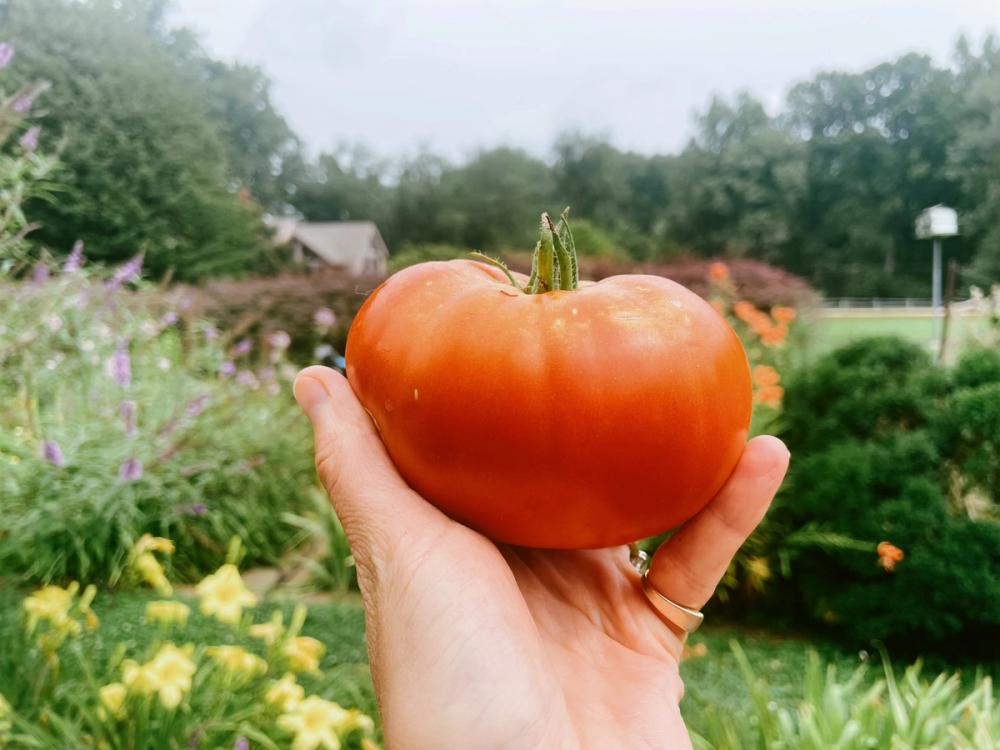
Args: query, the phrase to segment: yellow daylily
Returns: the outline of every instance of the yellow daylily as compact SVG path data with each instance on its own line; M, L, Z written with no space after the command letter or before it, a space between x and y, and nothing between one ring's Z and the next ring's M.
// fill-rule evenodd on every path
M145 610L145 618L147 623L157 623L164 626L169 626L174 624L185 625L190 613L190 608L182 602L172 601L154 601L147 604Z
M239 646L225 645L208 648L206 653L218 664L231 674L238 676L248 677L258 674L264 674L267 670L267 661Z
M270 622L252 625L249 629L249 636L262 640L266 645L270 646L277 642L284 633L284 628L281 611L275 611L272 615Z
M75 594L79 588L79 583L73 582L67 588L51 585L46 586L25 598L22 605L27 615L26 627L29 633L33 632L40 621L46 621L55 629L75 634L80 633L80 624L69 616Z
M274 682L265 694L265 701L269 704L277 707L282 713L292 712L304 698L304 689L296 683L295 676L288 672L279 680Z
M142 535L133 547L133 553L137 556L149 552L159 552L167 554L172 554L175 550L174 544L171 540L161 537L155 537L148 533Z
M344 724L349 718L349 713L338 704L315 696L310 696L302 701L291 711L280 716L277 722L279 727L294 734L292 750L314 750L321 747L327 750L338 750L341 746L338 735Z
M284 645L283 652L288 660L289 668L296 672L318 672L320 659L326 650L324 644L314 638L306 636L292 638Z
M191 690L193 676L196 670L196 666L191 658L192 647L179 648L170 642L162 646L153 659L141 665L131 660L123 663L123 682L129 691L145 695L156 693L162 706L170 711L179 705L184 695Z
M122 682L113 682L104 686L99 689L99 698L102 705L112 716L118 717L122 715L122 711L127 694L127 688Z
M122 664L122 681L128 691L140 695L148 695L156 692L159 686L159 678L150 663L140 664L133 660L125 660Z
M237 625L241 617L243 608L257 603L257 597L244 584L235 565L227 563L222 566L213 574L206 577L198 584L196 589L199 596L201 612L227 624Z
M152 553L147 551L140 554L133 560L133 566L147 584L163 595L168 596L172 594L172 587L170 583L167 579L163 569L158 560L154 557Z

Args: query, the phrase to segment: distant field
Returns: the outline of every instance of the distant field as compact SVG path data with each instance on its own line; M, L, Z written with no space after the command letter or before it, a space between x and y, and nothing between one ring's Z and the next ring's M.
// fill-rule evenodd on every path
M807 357L812 358L858 338L883 335L896 335L926 346L930 351L935 352L934 321L929 312L920 310L883 310L820 310L809 324L809 335L806 343ZM947 360L952 360L961 348L986 332L987 322L984 317L969 315L953 315L949 323Z

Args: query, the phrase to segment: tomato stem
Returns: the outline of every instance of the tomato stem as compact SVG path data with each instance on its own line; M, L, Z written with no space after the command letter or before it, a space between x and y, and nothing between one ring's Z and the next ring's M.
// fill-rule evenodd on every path
M569 207L563 211L558 224L554 224L547 213L542 214L540 224L540 236L533 256L531 277L525 291L535 294L558 290L577 290L579 281L577 257L575 245L568 221Z
M520 285L503 262L478 252L473 252L469 255L474 259L500 269L515 288L524 293L533 294L543 294L550 291L563 290L576 290L579 286L578 262L574 239L568 223L569 207L562 212L558 223L553 223L548 213L542 213L539 226L539 238L532 257L532 268L528 281L524 286Z

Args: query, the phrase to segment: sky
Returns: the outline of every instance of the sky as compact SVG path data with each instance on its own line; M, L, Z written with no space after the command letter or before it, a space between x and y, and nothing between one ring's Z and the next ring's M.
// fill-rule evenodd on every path
M749 90L776 112L791 85L826 69L860 70L912 50L928 53L941 63L949 62L955 40L963 31L978 43L989 30L1000 30L1000 0L531 0L176 0L172 21L198 30L207 49L218 57L258 64L271 76L275 102L312 151L328 150L340 143L363 143L385 157L411 154L423 147L459 160L482 148L508 143L546 157L557 135L570 129L609 137L617 146L652 154L681 149L693 131L693 117L714 95Z

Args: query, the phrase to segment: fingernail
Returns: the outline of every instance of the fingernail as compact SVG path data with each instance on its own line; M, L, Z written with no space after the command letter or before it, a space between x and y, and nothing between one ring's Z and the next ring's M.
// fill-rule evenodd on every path
M298 403L304 412L312 419L318 408L329 400L329 394L321 383L312 377L300 377L294 382L293 392Z

